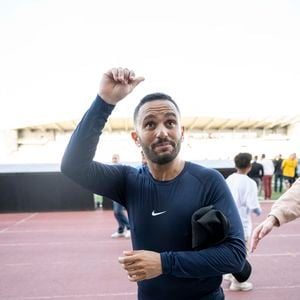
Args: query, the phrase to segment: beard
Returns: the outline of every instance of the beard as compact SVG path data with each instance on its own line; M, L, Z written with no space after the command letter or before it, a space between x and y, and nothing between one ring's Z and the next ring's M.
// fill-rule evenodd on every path
M176 142L168 139L159 139L154 143L149 146L144 145L146 144L141 143L141 146L146 157L152 162L156 164L163 165L168 163L174 160L178 155L180 151L181 147L181 139ZM155 148L162 145L162 143L167 143L173 147L173 149L171 152L159 153L159 154L155 152Z

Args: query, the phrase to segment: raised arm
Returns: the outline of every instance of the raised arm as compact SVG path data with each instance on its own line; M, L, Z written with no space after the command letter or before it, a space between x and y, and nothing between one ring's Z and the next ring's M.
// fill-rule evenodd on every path
M97 97L76 128L72 136L64 154L61 165L61 172L84 187L96 193L113 196L113 193L118 194L116 186L120 187L120 169L115 166L110 166L93 161L99 139L106 122L112 111L117 103L128 95L144 78L135 76L134 72L127 69L117 68L113 68L103 74L100 84Z

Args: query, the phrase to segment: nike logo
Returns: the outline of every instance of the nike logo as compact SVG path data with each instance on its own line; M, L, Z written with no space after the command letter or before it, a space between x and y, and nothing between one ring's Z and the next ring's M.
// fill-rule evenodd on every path
M166 213L166 211L159 212L155 212L153 209L152 214L152 216L156 216Z

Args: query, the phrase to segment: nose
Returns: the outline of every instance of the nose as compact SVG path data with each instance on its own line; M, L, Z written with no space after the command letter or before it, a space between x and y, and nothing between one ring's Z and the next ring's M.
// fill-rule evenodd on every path
M162 124L158 126L157 125L156 132L156 137L159 138L163 139L164 138L168 137L168 129Z

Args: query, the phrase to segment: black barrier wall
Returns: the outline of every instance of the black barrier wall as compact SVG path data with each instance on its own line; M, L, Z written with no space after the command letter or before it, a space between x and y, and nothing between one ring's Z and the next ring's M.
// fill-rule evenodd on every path
M81 187L69 179L59 172L59 165L39 165L21 166L0 166L0 212L35 212L58 211L68 211L91 210L95 209L94 195L87 190ZM215 168L226 178L235 171L235 168L225 167L227 168ZM113 208L111 200L103 196L102 208L110 210Z
M73 182L59 172L44 172L40 173L0 173L0 212L34 212L80 210L93 210L95 207L93 194Z
M220 172L223 176L225 179L230 175L235 172L236 172L236 169L234 168L216 168L216 170Z

